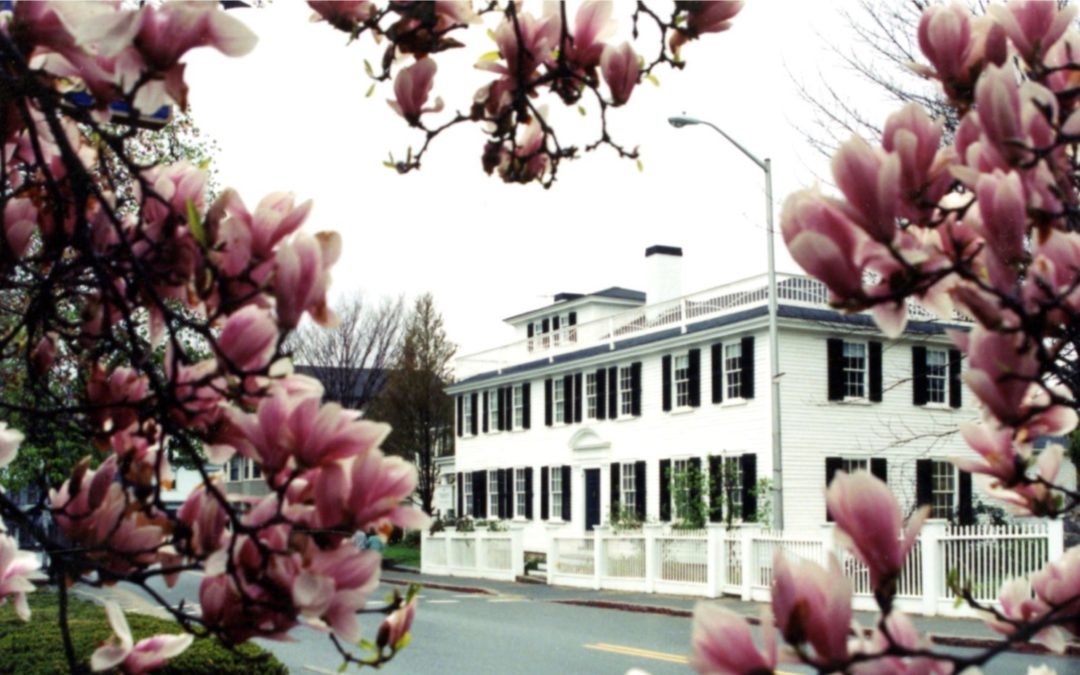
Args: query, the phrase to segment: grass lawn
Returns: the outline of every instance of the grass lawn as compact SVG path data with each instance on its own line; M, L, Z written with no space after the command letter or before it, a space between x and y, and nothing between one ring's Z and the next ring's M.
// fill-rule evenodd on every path
M0 673L43 675L68 671L58 620L58 595L50 589L40 588L28 596L32 612L30 622L23 622L16 615L10 601L0 608ZM253 644L243 645L232 652L213 639L197 639L184 653L171 661L167 667L157 672L180 674L240 673L283 674L288 671L277 659ZM112 634L103 606L69 596L68 617L74 649L83 666L82 672L89 672L89 659L94 650ZM127 617L135 641L159 633L178 633L182 630L174 622L128 612Z
M383 552L384 561L389 564L406 566L419 568L420 564L420 549L418 545L408 545L402 542L397 544L387 545Z

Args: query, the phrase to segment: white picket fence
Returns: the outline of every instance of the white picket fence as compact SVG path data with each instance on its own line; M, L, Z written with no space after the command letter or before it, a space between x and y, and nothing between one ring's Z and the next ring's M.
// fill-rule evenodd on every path
M424 530L421 536L421 572L425 574L467 577L511 581L524 573L523 533L520 526L512 526L508 531L496 532L480 529L470 532L457 532L453 527L432 535Z
M751 525L728 529L720 525L710 525L704 530L690 532L670 531L659 525L646 525L640 531L615 533L603 526L586 536L554 536L548 552L548 583L588 588L710 596L733 594L747 600L769 602L775 556L779 551L793 559L809 559L824 565L830 553L835 555L852 586L855 609L876 610L866 566L835 543L835 530L830 523L817 532L788 533L767 531ZM905 561L897 586L896 605L904 611L929 615L963 616L972 614L968 606L955 607L955 595L949 584L950 573L980 601L995 602L1003 581L1032 573L1063 553L1063 529L1060 520L1007 525L959 527L937 522L927 523Z

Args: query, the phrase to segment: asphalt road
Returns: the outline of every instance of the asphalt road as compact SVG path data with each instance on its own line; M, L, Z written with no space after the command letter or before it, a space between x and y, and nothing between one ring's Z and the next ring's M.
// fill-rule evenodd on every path
M391 673L444 674L572 674L621 675L633 667L657 675L688 672L686 655L689 649L690 620L686 618L567 605L529 599L520 595L463 594L445 590L423 589L414 625L412 644L384 668ZM293 631L295 642L262 642L295 673L337 673L341 660L325 634L305 627ZM1080 672L1080 659L1007 653L996 658L982 670L986 673L1025 673L1028 667L1045 663L1062 675ZM186 573L166 596L174 603L181 598L197 599L198 576ZM373 637L382 615L364 615L364 636ZM372 607L394 587L384 586L372 596ZM784 666L785 673L810 672L797 666Z

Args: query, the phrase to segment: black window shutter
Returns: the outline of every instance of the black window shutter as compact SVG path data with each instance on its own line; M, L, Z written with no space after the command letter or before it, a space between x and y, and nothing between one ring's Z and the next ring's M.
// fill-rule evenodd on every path
M479 401L478 393L473 393L471 396L471 419L472 435L477 435L479 430L478 423Z
M581 372L574 374L574 421L580 423L582 420L582 411L583 405L582 401L583 397L583 376Z
M602 368L595 372L596 383L595 381L597 419L602 420L606 419L606 370Z
M932 484L932 460L928 459L921 459L916 461L916 498L918 506L931 505L933 501Z
M459 395L457 398L457 437L463 437L463 395Z
M869 366L869 400L873 402L881 402L883 393L882 354L882 343L878 341L870 341L868 345Z
M956 349L950 349L948 353L949 359L949 405L953 408L960 408L962 404L961 369L961 352Z
M530 429L531 419L531 384L527 382L522 384L523 410L523 429ZM509 424L507 428L511 428Z
M542 333L546 333L550 332L550 321L547 317L542 320Z
M561 467L562 477L562 512L561 516L564 521L569 522L572 520L571 502L571 485L570 466L566 465Z
M691 504L695 504L699 502L702 497L700 488L701 460L698 456L689 459L688 463L689 469L689 476L688 497Z
M554 331L558 331L560 328L560 317L557 315L552 318L552 327Z
M571 327L572 326L576 325L576 312L572 311L568 313L568 323Z
M757 479L756 468L756 455L752 454L745 454L740 457L742 476L742 516L744 521L750 522L756 519L757 511L756 488Z
M485 434L489 432L489 391L483 391L482 425L482 429Z
M496 484L498 491L498 499L495 506L495 512L491 515L500 519L505 519L506 515L504 487L505 483L505 471L499 468L496 472Z
M692 407L700 407L700 349L689 349L688 356L688 393L689 405Z
M632 393L631 400L631 412L633 416L641 416L641 374L642 366L641 362L634 362L631 366L631 389Z
M619 413L618 406L619 401L618 380L618 367L613 366L608 368L608 407L609 405L608 415L609 419L616 419Z
M503 495L505 513L507 518L514 518L514 507L515 503L514 496L514 478L513 469L508 468L503 471L503 483L499 492Z
M712 403L720 403L723 399L723 365L722 344L718 343L711 346L711 371Z
M548 520L550 507L550 484L549 467L545 466L541 468L541 520Z
M530 322L527 326L527 337L531 339L534 335L534 327L532 323Z
M740 364L742 369L741 378L742 398L747 399L753 399L755 391L755 369L754 346L754 336L748 336L741 339L741 351Z
M958 490L958 519L960 525L971 525L975 524L975 518L972 487L972 477L970 473L965 471L959 471Z
M913 397L913 404L919 406L925 405L928 401L928 387L926 366L927 358L927 349L923 346L912 346Z
M826 488L830 485L836 475L842 468L842 459L839 457L825 457L825 468ZM826 506L826 520L831 523L834 519Z
M487 514L486 504L487 500L486 479L486 472L482 471L475 471L473 474L473 508L474 518L479 519L487 519Z
M660 520L668 523L671 519L671 459L660 460Z
M723 458L720 456L709 456L708 460L709 512L709 522L722 522L723 518L722 508L723 496L723 479L722 474Z
M670 355L666 355L662 357L662 407L663 411L671 411L671 374L672 364Z
M888 483L887 464L887 458L871 458L870 463L870 470L871 474L886 484Z
M636 514L639 521L644 523L646 518L647 494L646 465L646 461L637 461L635 464L635 486Z
M533 487L534 479L534 467L528 467L525 471L525 518L531 521L534 517L534 507L533 509L534 493Z
M464 515L464 473L458 471L456 480L457 496L457 511L456 516L461 519Z
M831 338L827 340L827 368L828 390L828 401L842 401L844 397L843 344L843 339Z
M508 421L510 419L508 414L512 401L506 400L510 397L506 396L510 390L506 386L498 389L497 393L499 412L497 420L499 431L504 431L509 429Z
M549 378L545 380L545 412L544 417L546 426L552 426L553 414L553 384L552 379Z
M617 461L610 464L610 519L617 519L620 514L621 487L620 478L620 465Z
M565 424L569 424L573 422L574 416L573 375L565 375L563 379L564 400L563 401L563 415Z

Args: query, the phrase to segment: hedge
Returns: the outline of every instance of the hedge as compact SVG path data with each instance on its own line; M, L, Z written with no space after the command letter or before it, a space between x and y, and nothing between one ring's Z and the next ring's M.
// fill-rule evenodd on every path
M68 671L58 620L58 595L43 587L29 595L32 616L29 622L23 622L16 616L11 601L0 607L0 673L35 675L49 675ZM181 655L170 662L160 673L194 675L227 674L284 674L289 672L274 656L253 644L245 644L232 651L214 639L198 639ZM84 672L89 672L89 657L100 643L108 639L112 632L102 606L69 596L69 623L72 641ZM182 630L173 621L128 612L127 617L135 641L157 633L178 633Z

